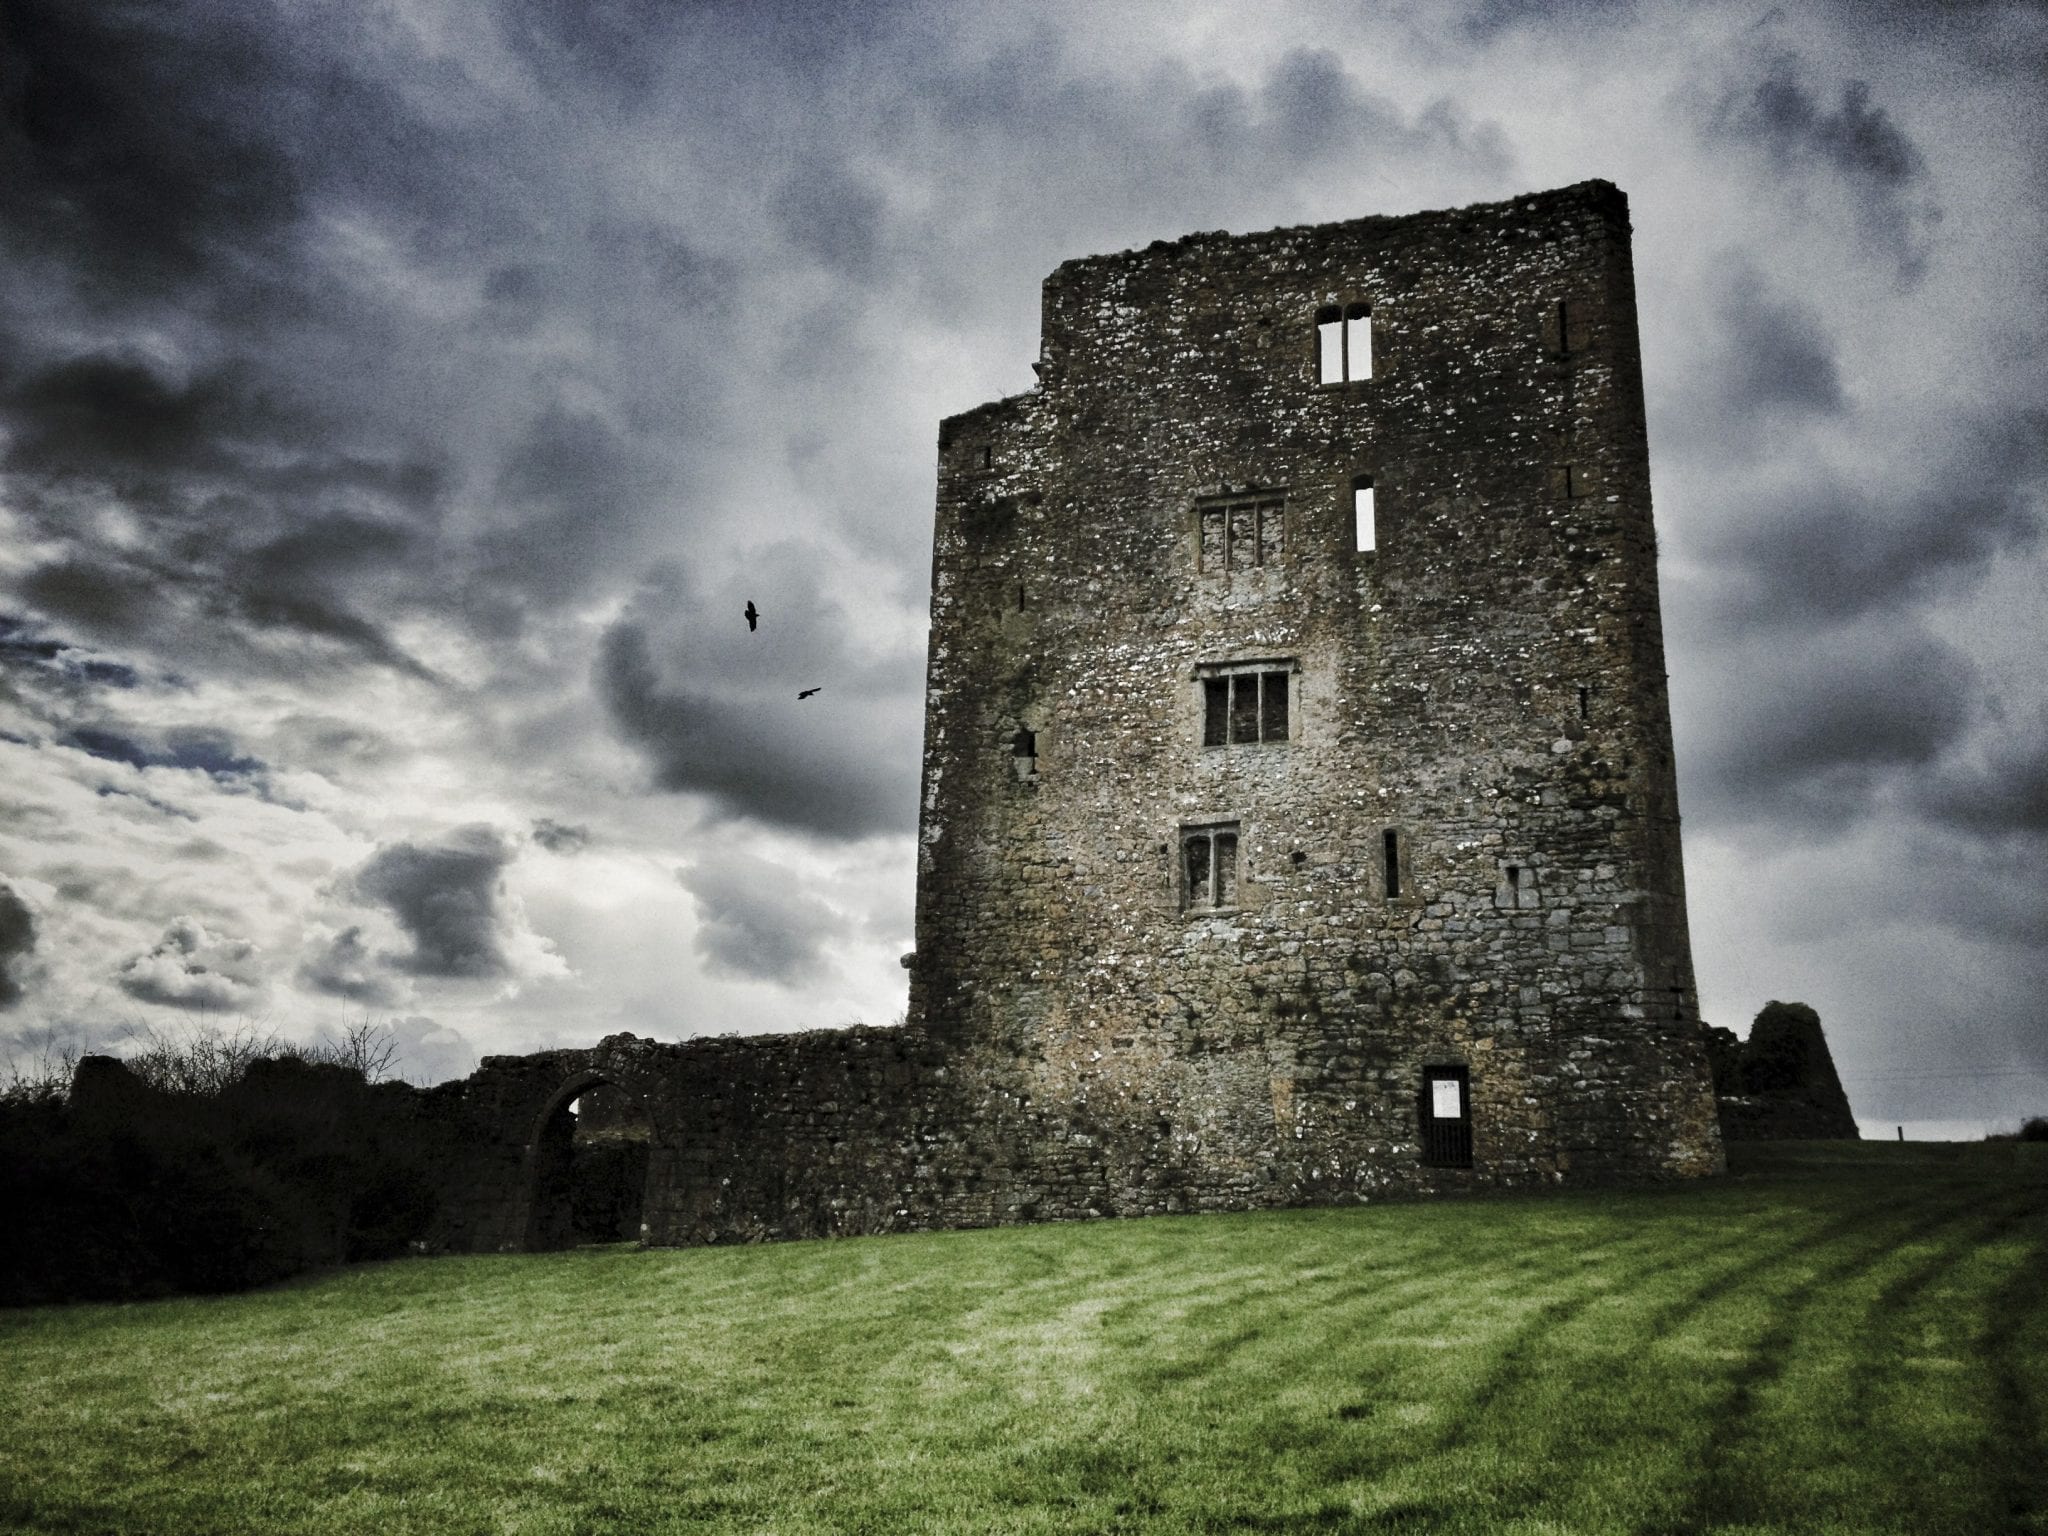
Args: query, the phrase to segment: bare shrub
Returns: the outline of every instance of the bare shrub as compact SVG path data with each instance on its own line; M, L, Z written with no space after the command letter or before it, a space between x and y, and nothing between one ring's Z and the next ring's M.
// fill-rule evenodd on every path
M339 1036L325 1035L313 1045L294 1052L307 1061L341 1066L360 1073L367 1082L376 1083L391 1077L400 1053L396 1031L387 1025L379 1025L364 1019L344 1028Z
M253 1063L299 1053L261 1023L245 1020L227 1029L208 1023L195 1023L176 1030L150 1024L140 1034L141 1048L124 1057L128 1068L152 1088L169 1093L214 1098L241 1081Z

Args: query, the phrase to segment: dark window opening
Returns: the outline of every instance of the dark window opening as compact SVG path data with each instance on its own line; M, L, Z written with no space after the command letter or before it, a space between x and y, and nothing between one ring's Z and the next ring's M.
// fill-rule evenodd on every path
M1561 299L1557 301L1555 319L1557 339L1557 351L1562 354L1570 352L1568 308L1567 301Z
M1204 677L1204 715L1203 744L1208 747L1281 742L1289 740L1289 705L1290 673L1284 670L1244 671Z
M1400 862L1399 833L1392 828L1383 832L1383 866L1385 895L1390 898L1398 898L1402 893Z
M1418 1113L1422 1165L1438 1167L1471 1167L1473 1162L1472 1131L1468 1068L1461 1065L1425 1066Z
M1238 893L1238 829L1234 824L1182 830L1182 842L1186 905L1189 910L1215 910L1235 907Z
M1011 752L1013 771L1018 779L1029 779L1038 775L1038 756L1037 733L1027 728L1021 728L1011 737Z
M1589 718L1590 706L1590 686L1580 685L1577 689L1578 710L1581 720Z
M982 453L982 463L984 468L992 467L992 448L984 446Z
M1204 574L1248 569L1274 563L1285 553L1285 526L1283 497L1271 496L1208 505L1199 510L1198 566Z

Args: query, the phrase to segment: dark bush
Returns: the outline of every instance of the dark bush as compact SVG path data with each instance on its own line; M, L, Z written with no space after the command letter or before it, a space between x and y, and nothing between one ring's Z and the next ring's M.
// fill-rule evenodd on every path
M2018 1140L2033 1142L2048 1142L2048 1117L2035 1116L2024 1120L2018 1134Z
M11 1241L0 1264L0 1304L234 1290L269 1283L314 1266L398 1255L425 1233L438 1211L433 1148L419 1110L422 1095L401 1084L372 1085L357 1068L289 1056L249 1056L223 1071L219 1050L190 1063L161 1055L146 1062L147 1077L108 1057L81 1058L67 1098L24 1094L0 1098L0 1208L9 1211Z

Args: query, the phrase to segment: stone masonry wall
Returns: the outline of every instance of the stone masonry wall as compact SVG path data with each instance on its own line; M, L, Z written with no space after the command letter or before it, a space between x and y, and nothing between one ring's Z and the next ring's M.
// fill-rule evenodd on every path
M654 1126L645 1236L666 1243L1365 1199L1381 1193L1711 1173L1723 1166L1687 940L1625 198L1597 181L1495 205L1244 235L1209 234L1064 265L1046 281L1039 387L941 425L917 916L908 1027L665 1045L616 1036L592 1051L494 1059L442 1105L474 1131L444 1241L458 1247L524 1246L532 1239L532 1165L543 1121L578 1085L611 1080L642 1101ZM1211 677L1236 673L1286 691L1286 721L1237 744L1207 745ZM1424 1072L1468 1074L1471 1164L1433 1167L1421 1155ZM1370 307L1371 378L1319 383L1317 315ZM1183 837L1227 828L1236 839L1230 890L1192 887ZM1353 547L1354 485L1372 483L1377 546ZM1241 538L1203 514L1259 503Z
M1166 1164L1194 1204L1253 1204L1482 1183L1708 1172L1721 1166L1686 937L1625 198L1592 183L1482 208L1239 236L1209 235L1065 265L1046 282L1040 388L942 426L913 1021L1013 1060L1015 1094L1152 1133L1107 1159L1112 1188ZM1205 747L1203 670L1257 661L1293 679L1285 741ZM1424 1066L1469 1068L1475 1153L1470 1171L1419 1166L1417 1101ZM1227 912L1192 911L1180 866L1181 830L1211 820L1237 829L1239 894ZM1204 559L1200 513L1219 498L1260 493L1282 501L1280 535L1249 564ZM1370 306L1371 379L1318 383L1316 315ZM1352 485L1366 475L1375 489L1377 548L1352 548ZM1388 832L1398 843L1400 892L1389 896L1381 865ZM1009 746L1028 730L1035 772L1021 772Z

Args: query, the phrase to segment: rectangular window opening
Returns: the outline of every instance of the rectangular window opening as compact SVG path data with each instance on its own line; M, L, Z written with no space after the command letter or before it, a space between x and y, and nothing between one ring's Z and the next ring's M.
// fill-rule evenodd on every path
M1234 907L1238 899L1238 860L1239 828L1234 824L1183 829L1181 837L1187 909L1192 910L1213 910Z
M1393 829L1387 829L1383 834L1383 868L1385 893L1388 898L1398 898L1402 893L1400 866L1399 833Z
M1370 552L1376 548L1375 504L1373 483L1370 477L1360 477L1354 480L1353 488L1356 552Z
M1202 744L1206 747L1287 743L1291 735L1291 708L1292 664L1248 663L1204 665L1198 672L1202 690Z
M1265 495L1203 505L1197 508L1197 567L1205 575L1275 564L1285 552L1286 537L1284 495Z

